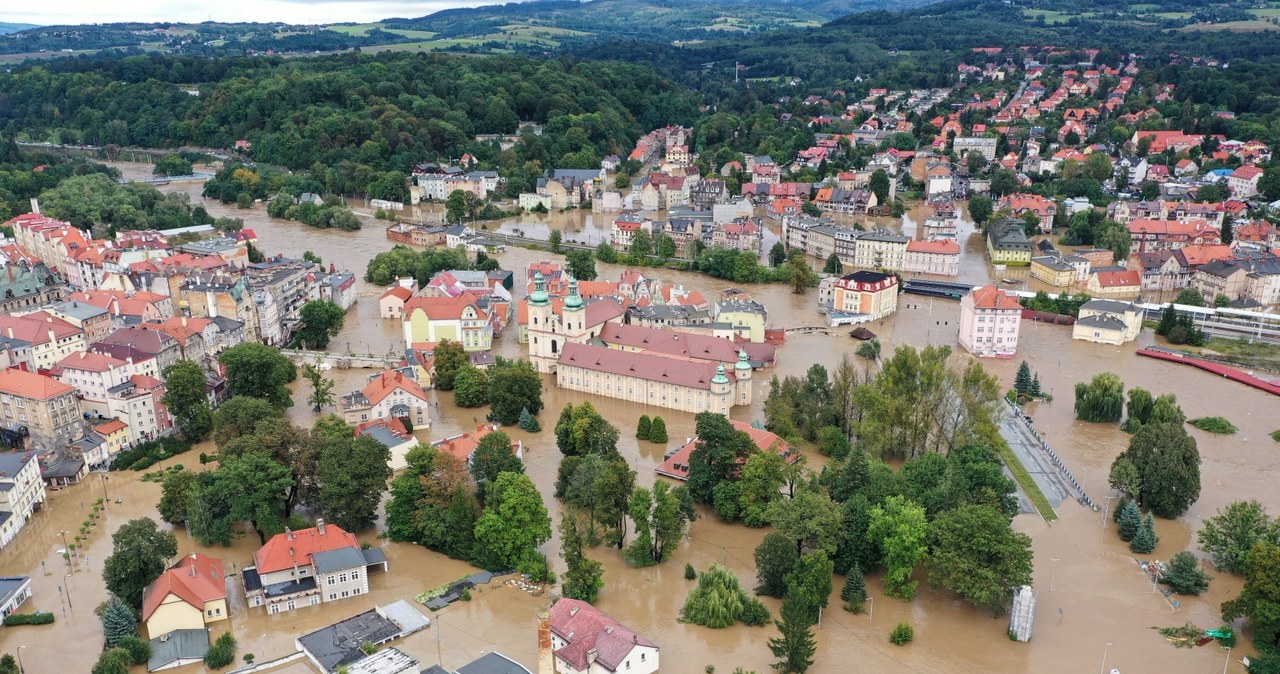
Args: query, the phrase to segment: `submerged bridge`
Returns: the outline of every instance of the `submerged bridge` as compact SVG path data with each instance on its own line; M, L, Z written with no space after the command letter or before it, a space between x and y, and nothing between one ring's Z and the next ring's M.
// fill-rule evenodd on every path
M280 353L284 355L297 365L309 364L323 367L341 369L361 368L368 369L383 369L396 367L403 361L399 356L370 354L337 353L324 351L315 351L291 349L281 349Z

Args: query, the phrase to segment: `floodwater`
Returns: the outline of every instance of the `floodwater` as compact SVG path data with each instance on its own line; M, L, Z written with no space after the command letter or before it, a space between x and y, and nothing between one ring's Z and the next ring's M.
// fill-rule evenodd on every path
M1227 653L1213 645L1192 649L1175 649L1150 628L1194 623L1204 628L1217 626L1219 603L1239 592L1240 579L1219 574L1205 596L1180 598L1178 609L1157 593L1101 515L1069 501L1058 510L1061 519L1049 525L1036 516L1019 516L1013 525L1034 540L1037 619L1030 644L1009 641L1006 622L925 584L912 603L883 597L879 577L869 579L870 614L852 615L839 609L839 581L819 629L815 672L877 672L1053 672L1111 670L1127 673L1221 671ZM1280 461L1268 434L1279 425L1275 398L1200 371L1134 356L1133 349L1072 342L1068 328L1023 323L1021 353L1057 400L1035 404L1028 412L1095 501L1106 503L1108 466L1128 440L1115 426L1075 422L1072 410L1072 385L1107 370L1156 393L1174 393L1189 417L1224 415L1241 429L1227 438L1192 429L1203 458L1201 499L1181 520L1156 522L1160 541L1154 556L1162 559L1193 545L1200 520L1237 498L1269 501ZM36 596L23 608L52 611L59 617L54 626L0 629L0 652L21 651L30 672L86 671L98 653L102 630L91 609L106 597L98 571L110 548L109 532L132 517L154 517L160 486L133 473L112 474L104 487L126 502L110 506L88 541L88 560L77 560L67 577L59 530L77 531L84 511L105 489L98 476L51 495L45 509L0 556L0 574L33 576ZM713 562L729 565L746 588L754 585L753 550L766 531L722 524L705 510L671 561L655 568L629 569L614 550L599 547L589 553L605 565L605 585L598 606L662 646L666 672L732 671L736 666L765 673L773 659L766 646L773 627L712 630L675 621L691 583L682 576L686 561L703 570ZM371 595L274 616L245 608L237 576L231 580L232 618L212 626L215 634L230 628L259 662L291 653L295 637L374 606L389 603L469 574L471 567L418 547L379 540L372 529L359 537L386 550L391 572L370 576ZM511 587L490 587L432 617L440 626L393 644L427 664L456 668L491 649L535 668L535 615L549 600ZM526 468L557 520L559 507L551 495L559 458L550 430L562 405L589 400L622 431L619 450L636 468L640 485L651 485L665 446L637 442L631 434L640 412L662 414L674 444L693 434L693 416L668 410L644 410L608 399L557 390L546 378L541 434L507 429L527 444ZM312 251L360 276L371 256L389 248L380 225L370 219L362 232L323 230L268 218L262 208L243 211L207 202L211 214L241 217L256 231L263 253ZM889 346L947 344L956 349L957 302L902 296L896 317L871 327ZM400 325L377 318L378 288L360 281L361 293L334 348L381 354L400 348ZM814 362L833 368L855 345L844 330L793 336L780 351L776 375L800 374ZM822 326L813 294L795 295L782 285L745 287L768 307L774 327ZM439 406L431 428L415 431L424 440L466 431L483 418L482 411L454 408L451 394L431 392ZM223 559L230 572L247 564L258 539L250 533L228 548L200 549ZM732 284L691 273L654 270L663 280L681 283L710 297ZM969 240L962 260L962 279L982 283L989 273L980 249ZM757 374L755 404L732 415L743 421L761 418L769 373ZM512 248L499 257L514 272L551 254ZM331 371L340 394L357 387L372 370ZM902 620L915 626L916 640L904 648L889 644L887 633ZM299 383L290 419L308 425L315 417L305 405L306 383ZM1009 386L1018 362L991 360L983 363ZM519 355L514 324L494 348L500 355ZM1244 672L1238 656L1252 652L1245 637L1233 652L1228 672ZM587 214L546 215L552 226L582 223ZM166 462L198 469L197 450ZM559 571L558 539L543 546ZM64 619L58 586L68 587L71 603ZM600 264L601 278L615 278L622 267ZM199 185L167 187L198 197ZM177 531L181 552L193 549L184 532ZM304 672L310 667L296 663L273 671ZM779 603L765 600L776 616Z

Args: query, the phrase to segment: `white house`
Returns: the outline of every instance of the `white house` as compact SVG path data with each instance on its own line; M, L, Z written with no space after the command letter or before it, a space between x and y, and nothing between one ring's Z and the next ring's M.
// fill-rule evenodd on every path
M959 332L959 344L970 352L980 356L1010 356L1016 352L1019 333L1022 307L1016 297L991 284L966 294L961 300L961 310Z
M1136 339L1142 327L1142 312L1132 303L1103 299L1094 299L1081 306L1078 319L1073 327L1072 339L1104 344L1119 345Z
M36 451L0 454L0 548L5 547L13 539L26 523L36 508L44 502L46 497L44 480L42 479Z
M648 639L636 633L590 604L576 599L562 598L550 609L551 638L554 655L555 674L650 674L659 670L659 647Z

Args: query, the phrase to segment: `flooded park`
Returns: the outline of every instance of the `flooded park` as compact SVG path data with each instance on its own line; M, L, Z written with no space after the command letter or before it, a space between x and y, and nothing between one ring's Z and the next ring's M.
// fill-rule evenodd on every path
M869 612L855 615L842 611L836 595L816 631L818 654L812 672L1079 672L1117 669L1124 673L1245 671L1238 657L1252 652L1245 637L1231 655L1216 646L1176 649L1151 628L1194 623L1203 629L1220 625L1219 605L1240 591L1240 578L1219 573L1202 597L1180 597L1178 607L1154 589L1103 514L1067 501L1050 524L1036 515L1019 515L1013 526L1033 537L1035 557L1036 621L1030 643L1010 641L1006 621L925 584L910 603L883 596L879 577L868 577ZM1222 437L1190 428L1203 458L1201 498L1181 520L1157 521L1158 545L1153 557L1163 559L1194 545L1199 522L1235 499L1272 502L1280 446L1267 436L1280 425L1276 398L1201 371L1134 356L1134 345L1106 346L1070 340L1070 328L1023 322L1018 359L983 361L1008 387L1020 360L1026 359L1056 400L1029 405L1027 412L1096 503L1105 502L1109 464L1129 440L1115 425L1077 422L1072 409L1073 385L1106 370L1156 394L1173 393L1189 418L1224 415L1241 429ZM90 474L78 485L54 492L15 542L0 552L0 575L31 575L35 597L22 609L54 612L54 626L0 628L0 653L21 650L27 672L86 672L98 655L103 633L93 608L106 599L100 566L111 550L110 532L134 517L157 517L160 483L142 480L143 473ZM606 569L598 607L661 646L665 672L768 670L774 659L765 644L777 629L738 626L719 630L680 624L677 615L693 582L684 579L684 565L726 564L746 587L755 586L753 550L768 530L725 524L704 508L672 560L653 568L628 569L616 551L602 546L589 551ZM369 596L272 615L246 606L237 570L250 563L258 537L241 534L229 548L201 548L178 529L179 553L198 551L222 559L228 570L231 619L213 626L214 636L229 628L239 641L238 655L252 652L260 663L293 652L295 637L363 611L469 575L473 567L414 545L378 538L378 527L359 533L360 540L385 551L390 570L371 576ZM451 671L494 649L534 670L536 663L536 615L551 599L497 582L431 616L433 627L394 644L426 665L438 663ZM544 376L542 433L503 429L526 443L525 465L555 519L561 505L551 496L560 457L551 428L562 405L589 400L622 431L618 450L634 465L640 485L651 485L667 446L634 440L638 416L653 409L558 389ZM381 223L366 217L361 231L322 230L268 217L262 205L248 211L205 200L211 215L241 218L255 231L262 253L300 255L304 249L361 278L371 257L390 248ZM872 327L889 350L899 345L955 344L959 302L902 296L896 315ZM377 299L384 289L359 280L359 296L332 348L378 355L401 351L401 325L378 317ZM800 375L814 362L832 368L857 345L844 329L790 335L778 354L777 376ZM510 219L497 229L541 239L549 227L563 230L566 238L595 243L608 236L611 215L573 212ZM798 296L781 284L740 286L766 305L774 328L825 326L813 292ZM429 391L436 405L430 429L414 430L424 442L473 429L483 412L456 408L448 392ZM962 236L961 281L985 283L991 273L972 225ZM62 531L76 531L98 497L109 504L75 559L64 560ZM652 269L651 274L712 297L734 284L689 272ZM528 263L558 256L510 246L496 257L518 277ZM663 409L673 445L693 434L693 415ZM331 370L339 395L360 387L372 370ZM303 403L306 384L295 384L295 405L287 413L294 424L309 425L317 417ZM495 354L514 358L522 353L514 323L495 342ZM905 648L890 644L886 635L902 620L915 626L916 640ZM735 408L733 418L763 421L763 385L750 407ZM181 464L188 470L208 470L195 458L209 443L151 469ZM164 186L201 202L199 183ZM561 572L557 538L542 547ZM616 278L622 266L599 264L601 279ZM306 672L310 667L297 661L271 671ZM901 228L908 234L922 215L910 212ZM1138 346L1153 343L1148 329ZM780 604L764 600L776 616ZM823 463L814 452L809 466ZM204 671L196 664L180 671Z

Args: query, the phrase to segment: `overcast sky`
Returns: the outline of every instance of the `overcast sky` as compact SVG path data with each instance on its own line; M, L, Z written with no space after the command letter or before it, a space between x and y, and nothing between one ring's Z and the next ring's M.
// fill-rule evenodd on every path
M390 17L418 17L449 8L495 4L506 0L218 0L211 2L193 2L189 0L60 0L32 2L20 0L1 0L0 5L0 22L30 23L44 25L122 22L126 21L149 22L169 21L197 23L210 20L225 22L267 22L278 21L301 24L351 22L370 22Z

